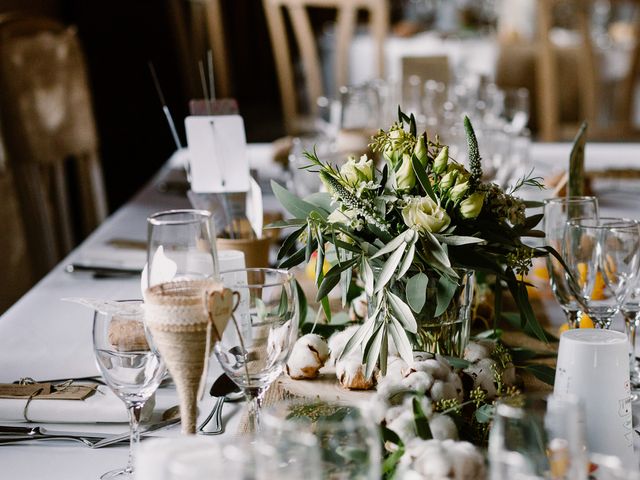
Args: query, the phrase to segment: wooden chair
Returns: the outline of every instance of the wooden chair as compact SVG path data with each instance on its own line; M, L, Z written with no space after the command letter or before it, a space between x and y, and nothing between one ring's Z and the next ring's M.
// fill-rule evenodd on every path
M579 44L566 48L560 48L553 43L550 34L554 25L554 10L561 0L538 0L538 38L536 44L536 99L539 136L542 141L553 141L571 139L575 134L582 120L588 121L590 126L589 137L593 139L623 139L633 135L633 109L640 65L640 15L637 15L634 26L636 43L631 56L631 68L622 80L613 105L613 116L606 125L601 122L602 114L599 108L603 103L602 93L609 87L604 87L592 39L590 14L592 5L592 1L574 0L570 2L573 8L575 24L580 40ZM566 122L563 118L569 110L574 110L572 121ZM633 2L640 6L640 1Z
M306 87L307 109L313 117L317 110L316 99L323 95L333 95L337 92L326 92L323 86L320 59L309 15L308 8L330 9L336 11L336 32L334 84L337 88L348 84L348 58L349 50L356 26L359 11L368 12L369 27L376 46L376 57L371 60L376 62L376 73L381 77L384 72L384 42L387 33L389 21L387 0L263 0L278 76L285 127L288 133L297 133L301 113L305 108L297 98L294 74L294 63L288 41L284 11L288 13L294 36L298 49Z
M85 235L94 229L108 214L100 162L98 156L98 143L84 58L75 30L48 19L28 17L15 17L0 24L0 115L1 127L8 163L13 173L30 256L36 276L44 274Z
M225 98L232 95L232 85L229 64L229 59L223 23L223 14L221 0L170 0L169 5L169 10L182 63L182 67L188 86L188 98L202 98L203 94L197 61L202 60L206 62L206 56L208 49L212 52L216 94L216 98Z

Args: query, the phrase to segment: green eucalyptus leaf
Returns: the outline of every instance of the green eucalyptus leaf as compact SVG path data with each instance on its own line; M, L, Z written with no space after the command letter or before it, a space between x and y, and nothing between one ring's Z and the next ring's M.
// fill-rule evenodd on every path
M409 248L402 261L398 272L397 277L400 278L404 276L412 265L414 258L416 249L415 245L415 241L409 244Z
M363 341L368 340L371 334L376 323L376 316L372 315L365 323L360 326L349 340L345 346L340 356L339 360L346 357L354 348L362 344Z
M458 287L457 283L451 280L445 276L441 276L437 283L437 305L435 313L435 316L440 316L445 312L449 305Z
M365 348L364 357L364 362L366 366L365 373L365 378L371 378L377 364L378 359L379 359L383 341L386 333L386 324L380 322L375 333L375 334Z
M366 294L370 297L374 295L374 276L372 268L367 259L363 255L362 260L362 270L361 274L363 275L363 281L365 286L365 290Z
M399 264L406 249L407 244L403 242L394 252L392 253L383 266L379 277L377 280L374 292L377 292L382 290L392 278L397 269Z
M429 424L428 419L425 414L423 410L418 397L414 397L412 401L413 412L414 414L414 419L418 436L424 440L428 440L433 438L433 436Z
M534 364L531 365L527 365L524 369L533 374L537 378L542 381L550 385L554 385L556 370L548 365Z
M328 213L334 210L331 204L332 203L332 199L331 195L327 192L315 192L305 197L303 200L323 210Z
M306 319L308 310L308 305L306 297L304 291L297 280L294 280L298 299L298 306L300 314L300 326L304 323Z
M397 350L403 360L410 365L413 363L413 353L411 344L405 330L397 319L392 317L389 326L389 330L394 341Z
M446 359L451 366L455 369L464 369L470 366L471 362L468 361L460 358L448 356L445 356Z
M438 203L438 199L436 197L434 193L429 179L424 167L416 156L412 154L411 162L412 160L412 166L418 180L425 192L434 202Z
M478 422L482 424L488 423L492 420L494 412L494 406L490 404L485 404L477 408L475 412L475 417Z
M295 247L297 240L304 230L306 226L302 226L302 227L298 229L293 232L286 238L278 252L277 256L277 260L280 260L286 256Z
M371 257L373 259L377 258L381 256L392 252L396 250L405 243L406 235L408 231L405 231L396 236L392 241L388 243Z
M427 231L425 234L425 238L430 248L430 252L440 263L446 267L451 267L450 260L446 252L443 247L440 243L432 233Z
M319 207L303 200L293 194L273 180L272 179L271 186L274 194L284 208L296 218L306 218L311 212L318 211ZM325 220L327 216L326 212L322 211Z
M435 234L434 233L434 237L440 242L448 245L455 246L459 246L471 244L475 244L486 243L484 239L476 237L470 236L447 235Z
M320 301L327 296L340 281L340 275L335 275L331 276L325 276L322 280L318 289L316 297L316 301Z
M414 316L410 308L400 297L389 291L387 291L387 297L390 305L395 315L395 317L402 325L404 329L411 333L417 333L417 324Z
M307 222L306 219L289 219L287 220L281 220L273 222L263 227L265 229L274 229L290 227L295 226L305 226Z
M425 303L427 290L429 279L425 273L421 272L413 276L407 281L406 290L406 294L407 302L414 312L419 313L422 309Z

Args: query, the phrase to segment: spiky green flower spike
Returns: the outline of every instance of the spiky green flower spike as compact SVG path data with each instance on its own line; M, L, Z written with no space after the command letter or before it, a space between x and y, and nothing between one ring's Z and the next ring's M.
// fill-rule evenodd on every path
M473 128L469 119L466 115L464 118L464 126L466 133L468 145L468 154L470 170L469 187L469 194L474 193L481 181L482 175L481 157L479 152L477 139Z

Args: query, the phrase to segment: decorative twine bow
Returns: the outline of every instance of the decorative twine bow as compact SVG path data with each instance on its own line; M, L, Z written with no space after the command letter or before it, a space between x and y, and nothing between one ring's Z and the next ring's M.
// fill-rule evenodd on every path
M40 387L29 395L23 409L23 416L26 422L32 422L28 416L28 409L32 400L43 392L44 387ZM52 392L62 392L69 388L74 382L73 378L56 384L52 384L51 387ZM33 378L29 377L24 377L13 383L20 385L33 385L41 382L36 382ZM97 390L98 385L94 385L93 388Z

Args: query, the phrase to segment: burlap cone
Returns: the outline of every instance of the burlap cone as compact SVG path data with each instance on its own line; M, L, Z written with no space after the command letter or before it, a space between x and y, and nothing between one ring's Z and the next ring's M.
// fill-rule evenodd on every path
M208 357L206 359L207 332L209 321L206 300L211 292L223 290L222 284L211 281L182 281L165 283L148 289L145 296L145 320L152 335L154 342L175 382L180 402L182 432L188 434L195 433L197 413L197 399L199 386ZM211 349L217 334L212 324L210 330L212 336Z

